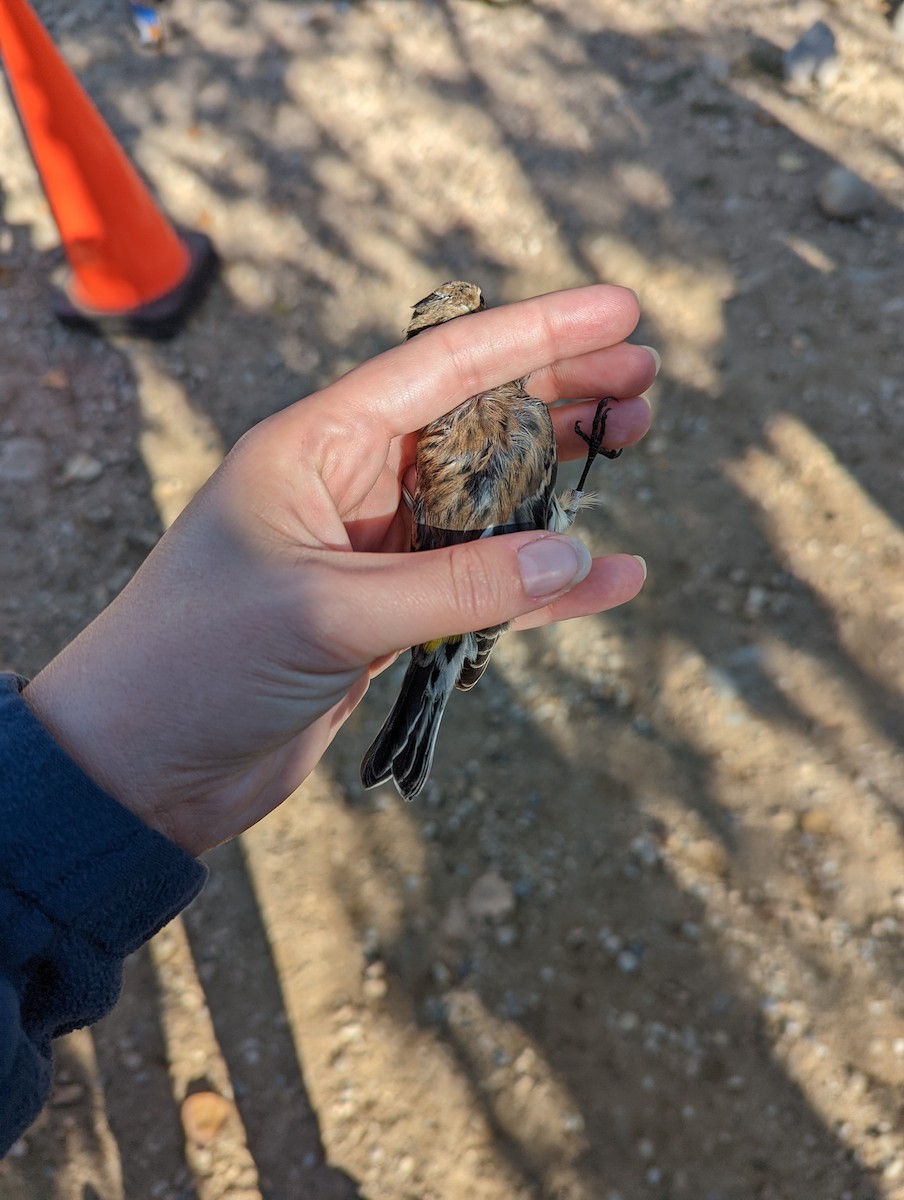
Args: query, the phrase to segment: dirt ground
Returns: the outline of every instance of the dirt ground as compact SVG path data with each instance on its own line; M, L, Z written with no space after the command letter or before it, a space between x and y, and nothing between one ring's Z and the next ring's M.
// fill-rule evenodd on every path
M127 964L123 1000L108 1020L59 1043L53 1103L0 1167L2 1200L288 1200L359 1196L375 1200L902 1200L904 1196L904 466L904 48L878 3L699 0L537 0L532 5L453 0L364 0L360 3L174 0L163 9L170 36L162 54L140 48L120 0L40 1L37 10L174 219L211 234L223 258L222 275L188 329L166 345L64 332L49 315L49 282L62 254L9 103L0 97L0 665L32 675L124 585L167 525L244 429L398 339L412 302L447 277L475 278L494 303L600 278L635 287L646 315L636 338L661 350L654 430L642 445L599 467L606 499L582 530L594 549L643 553L651 576L640 600L603 617L504 640L480 688L451 706L428 792L413 805L357 785L357 765L397 686L399 667L380 679L313 779L254 832L210 855L211 883L193 907ZM775 76L774 57L821 17L837 35L838 71L799 90ZM814 199L824 174L842 163L875 189L873 210L849 222L827 218Z

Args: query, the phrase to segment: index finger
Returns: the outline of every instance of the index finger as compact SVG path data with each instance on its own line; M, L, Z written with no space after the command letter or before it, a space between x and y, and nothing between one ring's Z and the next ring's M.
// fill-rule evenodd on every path
M481 391L549 367L558 362L621 343L635 328L640 316L638 299L632 290L614 285L593 285L556 292L458 318L434 328L356 368L329 387L329 396L319 392L307 403L327 403L333 420L341 413L355 423L377 421L389 438L411 433Z

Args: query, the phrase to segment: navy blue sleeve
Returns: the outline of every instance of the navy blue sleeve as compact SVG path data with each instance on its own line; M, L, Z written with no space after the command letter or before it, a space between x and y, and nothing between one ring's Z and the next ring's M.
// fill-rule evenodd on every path
M206 867L148 826L97 787L63 751L35 717L19 692L25 681L10 675L0 675L0 1158L37 1115L46 1100L50 1086L52 1038L95 1021L112 1009L120 991L123 959L156 933L198 894L207 876Z

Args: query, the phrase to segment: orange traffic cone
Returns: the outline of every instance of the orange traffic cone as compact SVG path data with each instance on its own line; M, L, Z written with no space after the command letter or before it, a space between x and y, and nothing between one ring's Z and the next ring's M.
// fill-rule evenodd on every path
M68 284L53 297L54 312L64 324L164 338L174 335L203 292L216 267L216 254L208 237L196 232L177 232L164 216L121 147L62 57L26 0L0 0L0 51L8 83L71 269Z

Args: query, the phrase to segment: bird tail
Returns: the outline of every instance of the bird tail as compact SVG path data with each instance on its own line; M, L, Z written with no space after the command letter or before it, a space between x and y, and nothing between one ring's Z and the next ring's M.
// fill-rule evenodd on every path
M579 491L575 489L567 489L557 496L551 496L547 522L547 527L551 532L564 533L572 526L580 510L600 505L602 500L598 493Z
M391 778L404 800L412 800L422 789L430 772L439 728L449 698L469 657L468 650L474 635L467 635L415 647L397 699L384 724L366 753L361 766L361 781L365 788L371 788Z

